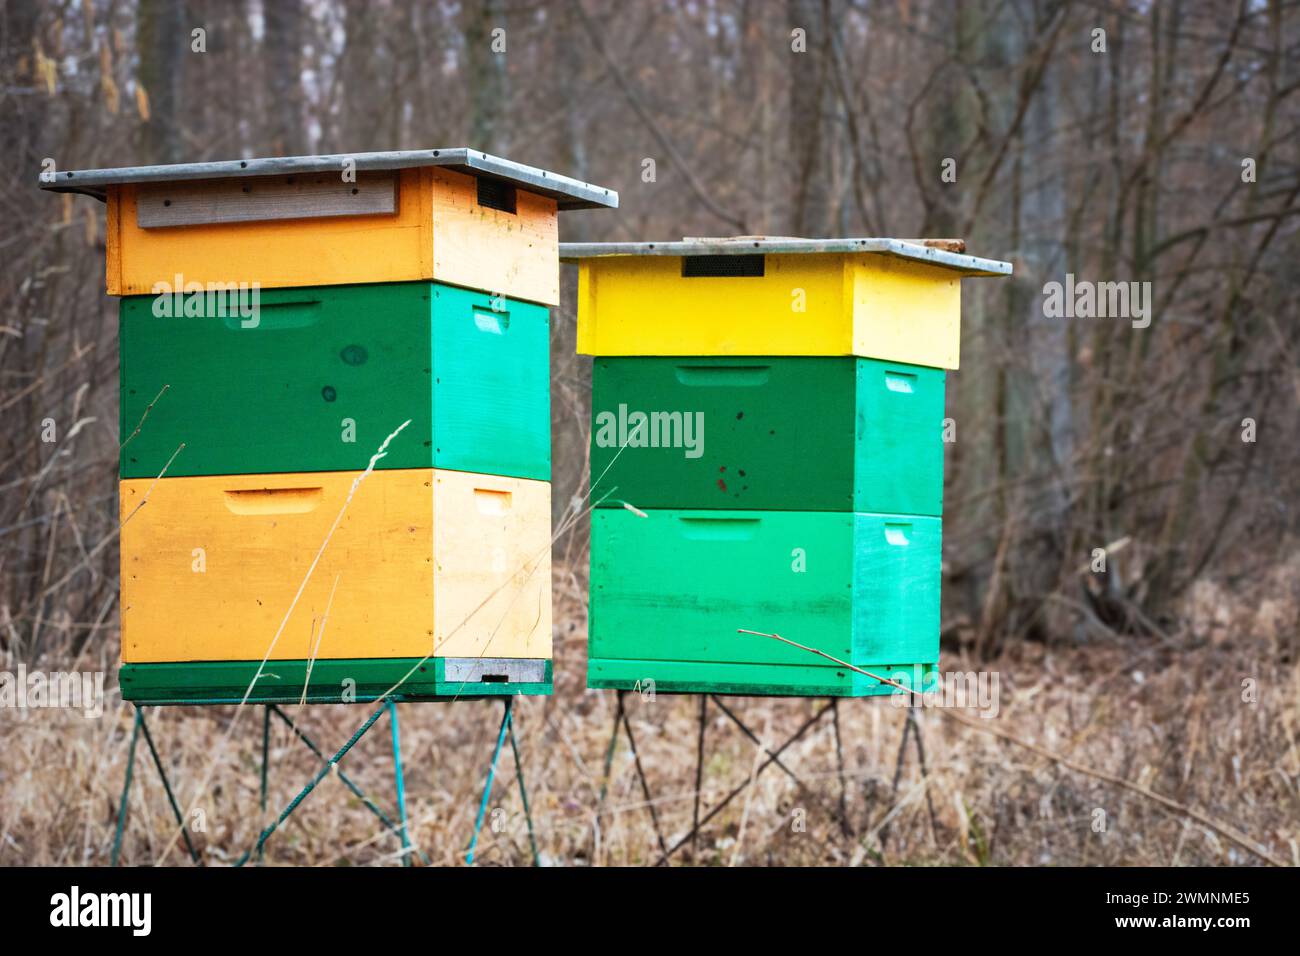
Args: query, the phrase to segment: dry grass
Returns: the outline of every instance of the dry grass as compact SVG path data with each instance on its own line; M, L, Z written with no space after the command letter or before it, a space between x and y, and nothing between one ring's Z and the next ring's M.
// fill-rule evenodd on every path
M910 744L896 793L893 784L905 712L880 699L840 703L849 834L834 817L842 793L829 715L782 756L807 789L771 766L672 861L702 865L821 864L1258 864L1259 859L1139 796L1054 766L1038 756L924 710L920 715L929 774L923 782ZM1167 644L1058 650L1028 643L990 666L1001 674L1000 727L1087 765L1121 775L1232 825L1284 860L1300 863L1297 639L1299 560L1258 583L1253 593L1229 594L1206 581L1191 592L1184 629ZM585 691L585 615L578 576L557 573L556 696L518 701L516 712L527 781L544 862L565 865L648 865L658 858L657 841L624 737L620 737L601 825L594 825L615 701L613 692ZM100 721L51 710L0 723L0 864L107 863L130 730L131 710L115 699ZM435 864L461 864L499 717L497 702L402 706L402 739L412 837ZM398 841L331 775L267 844L267 864L394 865ZM698 698L629 698L628 709L665 837L671 846L691 825ZM258 809L260 719L247 719L215 768L197 843L211 865L232 862L253 845L263 818ZM212 759L233 708L180 707L153 711L151 725L179 793L187 796ZM127 864L185 863L165 797L142 742L124 843ZM706 809L752 775L756 749L716 706L710 705L702 803ZM482 865L527 865L528 839L508 748L503 755L491 806L500 809L498 833L485 826L478 849ZM383 718L341 765L382 807L393 806L392 759ZM820 706L820 701L729 699L727 705L774 747ZM271 813L284 805L320 766L276 722L272 742ZM366 707L309 707L299 712L300 723L326 750L339 747L368 714ZM113 671L116 643L105 639L79 666ZM1258 702L1242 701L1244 678L1258 682ZM945 670L976 668L954 654L945 654ZM1105 811L1106 832L1092 829L1098 808ZM805 833L791 826L797 809L804 810Z

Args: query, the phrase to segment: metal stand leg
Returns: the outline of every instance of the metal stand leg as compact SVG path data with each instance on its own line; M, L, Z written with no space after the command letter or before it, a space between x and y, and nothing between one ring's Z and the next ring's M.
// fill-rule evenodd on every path
M707 703L708 699L706 695L700 695L700 704L697 749L697 760L695 776L693 813L692 820L691 843L693 859L698 847L698 836L700 825L700 812L702 793L702 777L704 757L705 735L707 723Z
M128 805L128 799L133 777L133 771L135 752L141 725L141 709L137 707L134 714L133 727L128 753L128 757L115 831L115 835L110 857L110 867L116 867L119 859Z
M913 737L917 751L919 767L922 778L928 785L928 770L919 722L917 720L917 706L913 703L909 707L899 748L892 786L892 793L896 798L902 773L909 736ZM937 823L931 794L927 785L926 794L930 825L930 834L933 842L937 829ZM879 839L882 851L886 848L891 825L887 822L881 827Z
M617 745L617 741L624 711L624 690L616 690L616 709L608 746L606 750L603 773L593 823L592 846L592 864L594 865L599 848L601 822L608 790L613 760Z
M733 790L720 802L711 809L691 832L681 838L664 853L654 865L658 866L666 864L671 855L691 840L698 828L706 824L723 809L769 766L775 763L783 768L802 788L802 782L780 763L779 756L796 742L831 709L831 704L827 703L812 716L807 719L793 735L774 751L769 751L763 748L768 755L766 760L760 764L753 774ZM729 712L718 700L716 696L711 695L715 703L730 716ZM757 740L744 726L737 722L757 744Z
M490 797L496 765L508 731L510 727L512 711L512 698L508 696L504 698L503 716L492 758L488 770L482 797L476 818L474 830L466 854L466 864L472 867L478 838L485 815Z
M840 784L839 811L842 836L848 838L852 836L852 828L849 820L847 798L847 782L845 771L838 705L838 699L832 698L832 712L837 770Z
M260 780L260 810L263 820L267 809L269 762L270 720L272 705L267 705L264 711ZM260 866L263 857L262 848L258 850L258 861Z
M260 861L267 840L318 784L331 769L335 769L342 783L401 840L404 864L409 866L412 854L418 854L422 862L429 863L428 857L411 844L410 839L395 701L389 698L332 758L327 758L319 748L276 704L266 705L263 725L260 806L264 813L267 807L269 767L270 719L272 714L277 715L324 765L320 771L270 826L263 830L253 851L247 852L233 865L242 867L255 852ZM395 765L395 778L400 824L392 821L336 764L370 728L386 708L390 712ZM110 861L111 867L118 864L124 832L130 791L133 781L135 753L139 736L143 735L191 859L197 866L204 864L193 842L144 716L144 707L136 707L122 794L120 800ZM530 834L533 824L529 816Z
M267 705L264 714L260 790L260 809L264 814L267 808L268 778L268 764L270 729L270 718L273 705Z
M913 734L918 756L918 761L922 777L927 785L925 790L930 826L930 834L932 845L935 841L938 827L931 789L928 785L928 769L920 724L918 718L918 707L914 702L909 708L909 719L913 724Z
M613 759L616 749L620 725L627 737L634 760L634 765L638 779L661 851L665 856L669 853L649 788L647 779L638 753L635 739L626 710L625 701L625 691L618 690L615 716L605 760L603 778L596 811L595 827L599 828L608 791Z
M393 699L388 698L388 708L390 716L395 773L395 785L399 816L401 822L400 833L403 866L410 866L411 847L408 834L408 823L401 756L398 717L396 703Z
M255 848L255 852L260 853L266 841L284 821L313 790L369 729L386 709L387 704L381 704L347 742L321 769L312 780L285 808L274 823L267 827L260 835ZM250 857L253 851L248 851L236 862L235 866L242 866Z
M713 701L729 719L733 721L753 744L763 750L773 764L791 779L805 798L818 806L832 818L842 820L836 810L826 805L819 795L808 787L797 774L778 758L780 751L774 753L766 748L755 734L729 709L714 695ZM830 698L818 715L819 716L829 711L834 712L836 698Z
M534 867L540 866L540 859L536 840L535 831L525 785L522 763L517 743L514 724L512 719L509 729L509 736L516 767L516 775L528 829L529 838Z
M634 735L625 709L623 715L623 724L634 760L634 764L640 783L642 791L652 822L661 852L666 856L668 852L666 842L662 833L657 814L637 748Z
M164 790L192 861L197 865L203 864L191 840L189 830L174 795L163 765L154 743L143 714L143 708L138 708L137 713L140 727L164 788Z
M113 845L110 857L110 866L116 866L120 857L120 852L128 806L129 793L132 784L135 752L138 739L142 733L163 787L175 820L179 827L191 860L197 865L204 865L193 843L161 760L144 717L144 707L136 707L128 758Z
M355 796L390 830L400 838L401 834L399 824L395 822L340 768L336 768L340 782ZM325 756L313 740L298 727L295 722L276 705L269 705L269 709L287 725L304 745L320 760L326 760ZM427 865L430 860L420 851L416 851Z

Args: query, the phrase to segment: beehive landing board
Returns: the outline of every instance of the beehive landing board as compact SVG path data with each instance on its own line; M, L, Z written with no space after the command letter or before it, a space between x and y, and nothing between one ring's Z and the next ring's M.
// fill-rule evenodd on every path
M401 684L396 693L403 699L469 699L515 695L549 695L552 691L552 664L550 660L534 662L545 679L532 682L508 682L491 679L470 681L449 678L445 658L318 660L313 663L307 684L308 661L277 661L264 669L247 701L254 704L299 702L306 686L308 703L362 703L372 701ZM123 664L118 675L123 698L142 704L215 703L240 703L257 674L259 661Z
M121 478L157 478L182 442L185 446L166 469L169 477L347 470L357 467L407 417L411 422L376 466L381 469L432 467L543 480L550 479L549 311L543 306L435 283L415 282L260 290L257 313L240 314L238 295L193 299L193 314L159 317L154 296L125 297L120 304L121 435L130 436L121 453Z
M942 511L944 370L849 357L598 357L593 361L591 475L599 477L591 498L617 508L624 500L640 508L850 511L937 515ZM631 436L637 414L643 416L638 436Z
M938 663L941 519L935 517L831 512L697 511L649 510L642 517L626 509L598 509L592 513L591 597L588 686L631 688L649 679L660 689L698 692L863 695L886 692L877 681L770 638L737 633L740 628L778 634L884 676Z

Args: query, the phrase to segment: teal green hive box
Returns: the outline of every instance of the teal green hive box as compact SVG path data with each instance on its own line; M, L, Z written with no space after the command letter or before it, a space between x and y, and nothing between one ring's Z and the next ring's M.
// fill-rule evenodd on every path
M723 511L596 509L592 514L588 686L676 692L808 696L866 696L895 693L896 688L804 650L770 638L740 633L742 629L782 635L884 678L921 690L932 678L938 659L941 523L940 518L847 512Z

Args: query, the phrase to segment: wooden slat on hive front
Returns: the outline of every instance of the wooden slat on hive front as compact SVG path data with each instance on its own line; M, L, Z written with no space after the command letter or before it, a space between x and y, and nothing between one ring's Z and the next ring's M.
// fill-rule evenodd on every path
M315 174L175 183L142 184L138 189L137 224L144 229L202 224L394 214L397 207L397 173L393 171L358 173L355 182L344 182L340 175Z

